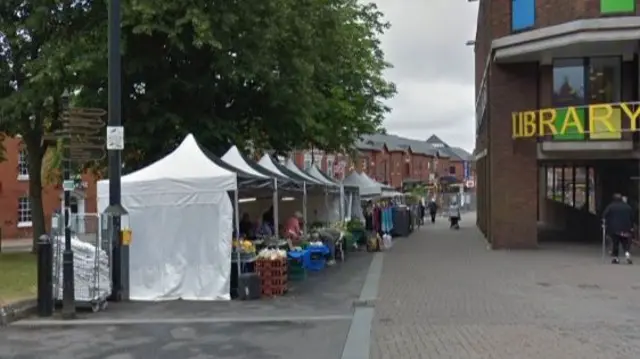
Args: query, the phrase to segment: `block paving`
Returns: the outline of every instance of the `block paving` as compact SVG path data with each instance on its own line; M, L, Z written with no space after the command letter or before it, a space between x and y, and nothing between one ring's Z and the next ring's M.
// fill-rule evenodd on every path
M537 250L507 251L491 251L475 227L475 215L464 216L461 231L450 230L443 219L406 239L399 239L385 257L372 332L371 358L376 359L606 359L640 358L640 264L632 266L607 264L601 258L599 248L576 245L548 244Z

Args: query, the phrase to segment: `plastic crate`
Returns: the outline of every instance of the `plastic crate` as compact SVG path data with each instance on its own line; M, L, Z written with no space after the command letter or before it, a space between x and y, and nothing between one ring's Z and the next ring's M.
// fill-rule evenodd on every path
M287 259L285 258L273 260L261 258L256 261L256 265L257 269L277 269L282 268L286 269L287 265Z
M259 267L258 272L261 278L279 278L286 277L288 272L287 268L260 268Z
M288 276L288 280L293 281L301 281L307 278L307 271L302 264L299 266L291 266L289 267Z
M287 292L287 288L288 289L286 285L282 286L274 286L262 287L262 296L269 296L267 297L279 296L283 295Z
M319 257L321 258L315 259L311 259L308 264L307 266L307 270L312 271L320 271L324 269L326 265L326 258L323 256Z

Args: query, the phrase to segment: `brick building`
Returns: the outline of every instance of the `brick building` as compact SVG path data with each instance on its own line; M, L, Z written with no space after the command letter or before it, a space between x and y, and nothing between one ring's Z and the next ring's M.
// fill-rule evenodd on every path
M0 163L0 225L3 239L29 238L32 234L32 208L29 196L29 175L27 171L28 162L26 152L23 147L22 142L19 138L6 138L4 142L6 161ZM85 177L84 181L79 181L79 186L72 194L71 208L74 213L95 213L96 209L95 188L95 182ZM60 186L52 185L46 185L42 193L45 218L45 223L48 229L51 222L51 214L61 207L62 197L62 191Z
M425 141L414 140L392 135L375 134L363 137L356 145L358 152L358 157L355 161L343 155L327 154L320 151L299 151L294 154L296 164L302 168L308 168L313 163L334 178L341 179L352 171L364 172L377 181L388 184L396 188L401 188L404 181L411 181L431 184L439 178L450 177L452 181L461 182L475 178L470 166L471 155L461 148L451 147L436 136L431 137Z
M550 226L564 231L569 238L599 240L599 215L614 191L628 195L631 203L638 203L638 145L636 112L638 107L640 17L637 0L480 0L475 42L476 132L475 156L478 175L478 225L494 248L535 247L544 228Z

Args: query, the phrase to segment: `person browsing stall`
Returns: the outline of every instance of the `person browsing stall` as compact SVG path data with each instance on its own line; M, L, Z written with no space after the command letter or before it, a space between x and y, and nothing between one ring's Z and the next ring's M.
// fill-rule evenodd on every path
M302 231L301 226L303 222L303 218L302 214L297 210L287 221L285 227L285 236L293 242L294 244L300 241L302 236Z
M250 219L250 217L248 213L244 213L241 218L239 225L240 235L246 236L248 237L252 236L253 232L253 225Z

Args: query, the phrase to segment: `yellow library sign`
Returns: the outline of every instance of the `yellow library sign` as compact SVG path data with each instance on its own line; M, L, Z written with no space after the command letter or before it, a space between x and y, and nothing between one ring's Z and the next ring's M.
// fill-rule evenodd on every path
M512 113L512 138L527 138L550 135L559 140L583 140L588 133L590 139L621 139L622 132L637 131L638 126L637 121L640 116L640 102L631 103L597 104L582 106L572 106L564 108L549 108L532 111L516 112ZM629 124L623 130L623 120Z

